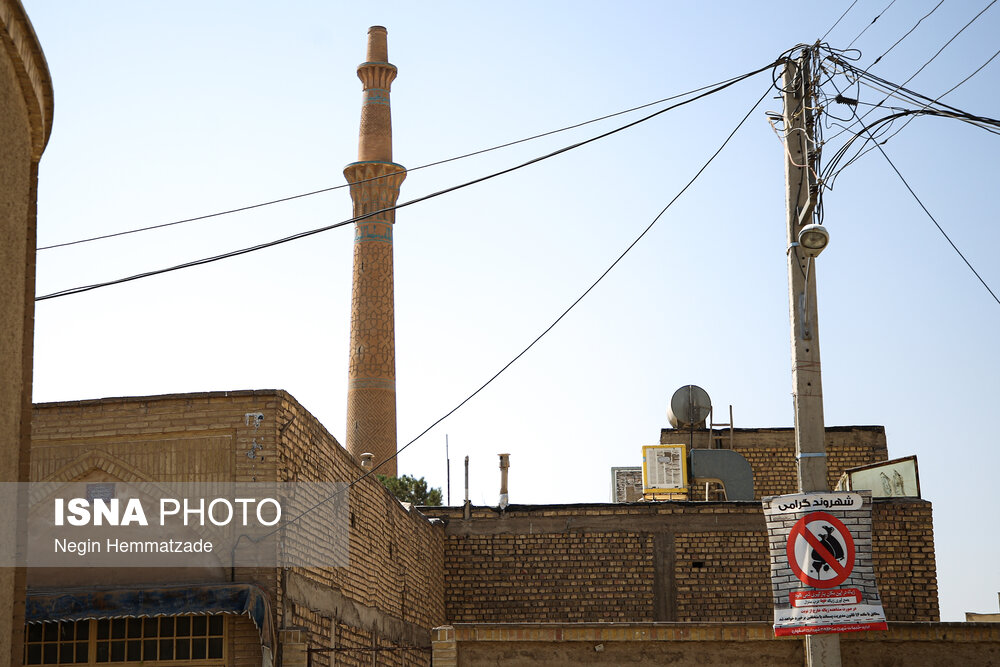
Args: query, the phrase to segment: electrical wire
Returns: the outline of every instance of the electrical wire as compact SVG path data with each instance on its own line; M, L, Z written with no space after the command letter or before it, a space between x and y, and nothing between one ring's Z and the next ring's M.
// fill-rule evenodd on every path
M728 79L627 109L538 134L452 157L439 160L394 173L394 176L399 173L407 174L420 170L476 156L574 129L694 94L719 85L736 81L740 76ZM38 251L70 246L179 225L233 214L325 193L349 187L350 183L338 185L280 198L216 212L159 224L153 225L39 247ZM355 182L359 184L386 178L384 175Z
M972 73L937 98L932 98L853 67L847 63L841 63L846 72L856 77L855 81L872 87L882 92L890 88L890 96L918 105L920 109L900 109L866 125L856 132L852 131L852 137L835 153L822 177L825 188L832 189L839 174L865 154L874 148L870 143L884 143L893 137L917 116L924 115L945 117L960 120L995 134L1000 134L1000 120L976 115L939 101L943 96L954 90L974 76L999 55L999 50ZM909 116L903 125L890 134L892 122L905 116ZM863 140L855 155L845 159L857 139ZM831 79L831 83L838 93L836 100L846 99L841 88ZM853 112L856 119L860 124L870 111L860 116ZM872 105L872 109L880 106L884 107L884 99L877 105Z
M880 17L893 5L894 5L897 0L892 0L879 14L875 16L869 24L848 44L847 49L850 49L853 45L871 26L875 24Z
M913 189L886 153L880 144L876 143L876 146L886 160L890 165L907 189L934 224L950 245L998 304L1000 306L1000 299L966 257L959 249L917 195Z
M942 47L915 72L896 88L899 90L904 90L903 87L911 81L932 62L966 29L991 7L995 4L997 0L991 0L987 6L985 7L952 36ZM881 102L883 103L886 101L888 97Z
M824 34L819 41L822 42L843 19L852 8L857 4L858 0L854 0L851 4L837 20Z
M958 31L926 62L910 77L902 83L905 85L919 74L923 69L937 58L944 49L948 46L967 28L975 22L978 18L995 4L997 0L991 0L988 5L984 8Z
M943 117L963 121L996 134L1000 134L1000 120L992 119L971 119L945 111L929 109L916 109L903 111L883 117L866 125L841 147L831 160L827 171L824 175L824 183L826 188L833 189L834 184L840 173L867 153L871 151L875 145L881 145L887 142L895 133L880 141L879 137L884 136L888 133L894 120L904 117L927 116ZM859 139L863 139L861 147L856 154L844 162L845 158L854 142ZM874 128L879 128L879 132L873 132Z
M899 87L901 89L921 72L925 68L939 56L952 42L984 13L993 6L997 0L991 0L986 6L951 37L942 47L913 74L902 83ZM883 104L891 97L891 92L881 101L858 118L859 122L870 114L877 108ZM830 139L835 139L848 130L848 128L844 128ZM850 66L843 59L839 59L839 65ZM861 72L862 75L870 76L866 70ZM869 69L875 64L873 62ZM933 9L927 16L934 11ZM922 18L917 25L924 19ZM858 70L855 68L851 67L851 69Z
M958 255L1000 306L1000 299L948 235L940 224L918 196L885 151L881 144L871 134L869 125L861 130L868 136L916 201ZM925 109L908 113L928 113L932 110ZM995 121L999 127L1000 121Z
M284 529L313 511L334 499L376 472L380 468L398 457L398 455L460 409L485 389L528 352L578 305L625 257L647 234L673 205L697 180L724 149L739 130L771 92L772 87L768 86L763 95L758 99L717 149L693 176L661 210L630 244L618 256L564 311L523 349L477 389L445 414L437 419L393 454L351 482L346 487L318 502L281 526L256 538L241 534L233 548L233 553L244 536L251 542L256 543Z
M1000 50L997 50L990 58L974 71L949 89L930 102L924 104L919 111L927 110L932 104L936 104L940 99L949 94L965 83L982 70L1000 54ZM896 131L886 137L882 144L886 143L897 135L911 123L919 114L913 114ZM995 134L1000 134L1000 130L985 127L980 121L974 122L965 118L957 117L958 119L963 120Z
M907 120L903 127L919 114L961 120L992 132L1000 131L1000 120L975 115L940 102L941 98L967 81L1000 55L998 51L973 72L947 91L933 99L906 89L904 85L896 85L854 67L835 54L833 58L846 74L855 75L852 84L859 82L875 83L891 87L890 95L904 94L906 101L920 104L920 109L903 109L865 125L857 113L857 100L846 97L831 74L826 80L838 91L835 101L848 105L856 122L863 125L834 155L818 182L817 208L824 189L832 189L836 177L866 152L877 148L941 234L998 304L1000 299L964 254L951 239L888 156L882 145L903 128L883 139L896 119L908 116ZM823 69L823 60L818 56L821 46L817 44L801 56L812 61L819 60L818 67ZM863 139L861 150L841 164L850 152L853 143L859 138ZM815 108L822 110L829 104L829 95L815 104ZM804 98L798 110L808 114L809 103ZM968 23L963 30L993 4L994 0ZM934 59L956 37L952 37L930 60ZM817 145L822 146L824 141L817 137ZM816 130L822 129L822 123L816 123ZM873 108L883 105L887 97ZM814 88L822 96L822 88ZM873 147L865 149L870 142ZM806 169L800 169L800 176Z
M954 86L940 95L934 101L935 103L943 97L949 94L969 80L983 69L999 55L1000 55L1000 50L998 50L985 62L978 68Z
M936 99L904 87L905 85L893 83L875 75L869 73L861 72L862 76L862 80L879 85L887 89L892 89L897 98L916 104L922 104L921 100L935 104L943 109L948 110L960 115L972 116L973 115L958 108L936 100Z
M113 280L67 289L36 297L36 302L76 294L196 266L202 265L246 254L317 234L415 204L480 183L562 154L626 130L672 110L719 92L737 83L774 67L776 63L771 63L689 99L677 103L614 129L505 169L389 207L358 216L329 225L297 233L289 236L213 256L187 262L169 267L149 271Z
M900 131L917 115L936 115L955 118L974 125L992 133L999 133L995 120L973 114L939 101L942 97L962 84L984 68L995 56L989 60L945 93L932 98L909 89L904 85L891 82L860 68L848 61L857 59L847 50L832 49L826 44L813 45L820 54L814 58L826 76L814 89L818 100L813 106L826 114L817 125L818 134L825 125L841 128L830 140L819 138L813 150L821 153L824 146L847 132L853 136L843 145L820 173L819 184L821 190L833 189L836 178L845 168L872 149L868 144L874 141L886 141ZM885 96L876 105L859 100L861 84L872 88ZM863 120L879 107L893 112L877 121L864 125ZM836 81L839 76L847 77L847 86L858 87L858 92L852 99ZM914 110L898 107L888 107L885 103L890 97L921 108ZM837 103L850 107L853 118L838 117L834 111ZM910 116L902 126L894 130L888 125L902 116ZM838 92L835 97L825 92L825 84L831 84ZM855 111L860 104L870 108L859 117ZM977 19L988 7L967 23L965 28ZM865 140L858 147L855 142L858 138ZM854 148L858 152L850 157L846 157ZM860 130L853 127L856 123L862 126Z
M799 168L799 183L796 191L800 191L808 171L816 178L815 182L809 185L810 190L815 189L816 200L813 209L814 220L822 225L823 215L823 187L820 173L823 141L821 124L816 122L814 112L822 111L822 106L817 106L816 93L821 90L820 82L823 70L820 55L821 46L819 42L813 45L799 45L784 53L779 61L783 63L788 72L781 74L782 85L776 84L779 76L777 66L772 74L773 85L787 101L788 94L798 101L795 107L786 111L787 118L794 119L803 116L803 127L785 127L779 134L773 118L769 119L783 146L789 163ZM801 165L796 163L788 150L787 141L792 131L799 131L803 155L807 157L807 161ZM801 52L797 58L792 57L794 51L801 48ZM803 82L803 74L808 71L809 81ZM787 77L792 86L786 89L784 82ZM832 52L844 52L824 47Z
M939 0L938 4L933 7L930 12L921 17L909 30L871 63L866 70L870 69L897 46L913 32L924 20L930 16L943 4L944 0Z

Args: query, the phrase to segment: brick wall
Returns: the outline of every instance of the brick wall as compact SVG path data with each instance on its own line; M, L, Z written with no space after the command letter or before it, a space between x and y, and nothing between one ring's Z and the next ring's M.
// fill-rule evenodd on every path
M760 555L766 554L767 542L765 534L757 531L715 532L681 532L674 536L677 619L690 622L735 621L750 621L770 618L772 611L770 596L770 570L768 561Z
M360 477L363 471L318 420L284 391L266 390L109 399L35 405L33 416L31 480L234 482L273 481L288 482L327 481L350 482ZM416 512L408 512L374 479L365 479L348 492L350 512L350 566L337 568L237 569L236 580L260 585L270 596L277 628L304 627L306 645L315 648L380 646L386 648L420 645L428 650L380 650L380 665L429 664L430 629L444 621L443 582L444 530ZM33 581L34 586L73 584L57 577L77 577L76 585L217 581L228 580L229 571L127 570L90 569L82 572L47 573L46 579ZM314 666L371 664L371 652L314 652Z
M475 508L470 520L463 519L461 508L422 508L426 515L446 518L445 571L445 603L448 622L502 623L527 622L772 621L772 606L768 549L761 505L755 502L665 502L605 505L511 506L502 514L493 508ZM874 567L888 620L933 621L939 619L930 504L918 499L876 500L873 505Z
M456 624L435 629L434 642L434 667L459 667L485 665L503 665L507 667L552 667L578 664L593 667L655 667L661 665L678 665L762 667L799 667L805 663L802 638L775 638L770 623L727 623L531 624ZM890 623L888 631L849 633L840 636L840 650L844 665L867 665L921 667L937 667L941 665L1000 665L1000 624L972 623Z
M887 620L894 621L938 620L936 565L932 520L932 506L929 502L898 499L879 499L874 502L873 521L873 552L879 590L884 602Z
M514 618L527 622L577 621L595 619L618 622L644 616L652 606L654 572L652 535L631 532L605 533L543 533L527 534L463 535L448 539L448 558L445 562L446 600L449 622L501 622Z
M661 429L660 444L685 444L697 448L720 447L736 451L745 457L753 469L755 498L760 499L766 496L797 493L797 477L795 455L794 428L739 428L734 430L731 443L728 429L686 431L673 429ZM845 469L889 460L884 427L880 426L826 427L826 445L828 465L828 481L830 488L834 487ZM691 500L703 500L704 488L692 488Z
M310 629L309 644L315 648L395 648L379 652L379 665L429 664L430 651L402 649L413 644L429 649L429 630L444 621L443 576L444 531L416 511L407 511L371 476L349 490L350 522L350 568L289 568L285 590L292 603L284 608L296 610L285 623ZM353 481L364 473L321 423L287 394L282 394L277 416L281 444L277 459L278 481ZM370 651L314 652L312 659L314 666L371 664Z
M259 633L252 620L247 616L226 616L227 628L227 664L233 667L253 667L261 665L262 657L262 650Z

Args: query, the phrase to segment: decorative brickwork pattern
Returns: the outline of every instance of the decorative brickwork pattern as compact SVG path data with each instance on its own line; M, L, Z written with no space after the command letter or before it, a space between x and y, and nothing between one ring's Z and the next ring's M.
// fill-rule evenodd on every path
M359 138L358 162L347 166L343 172L349 183L355 218L383 211L355 223L346 444L347 450L359 460L362 453L372 453L381 473L396 476L396 435L393 240L392 228L395 218L394 206L405 174L404 167L392 163L390 88L398 70L387 61L386 29L375 25L369 31L368 61L358 66L358 75L363 84L363 99Z
M347 448L359 461L361 453L372 452L376 465L392 457L396 451L396 431L393 263L392 230L394 211L388 211L355 223L354 265L348 385ZM392 207L395 203L405 173L399 165L380 162L360 162L347 166L345 175L350 183L355 216L366 215ZM394 459L380 469L384 474L396 475L396 465Z

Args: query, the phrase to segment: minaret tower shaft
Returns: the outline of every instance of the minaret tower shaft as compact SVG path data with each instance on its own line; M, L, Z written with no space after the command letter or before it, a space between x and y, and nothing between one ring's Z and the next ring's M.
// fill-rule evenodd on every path
M358 160L343 170L349 184L355 217L383 211L355 223L346 445L349 452L360 462L362 453L373 453L375 466L387 461L379 470L380 474L396 476L396 426L393 258L393 229L395 213L391 208L396 204L400 186L405 177L405 168L393 162L389 88L397 73L396 67L388 62L386 28L375 25L368 30L367 61L358 66L357 73L363 84L363 99L359 137Z

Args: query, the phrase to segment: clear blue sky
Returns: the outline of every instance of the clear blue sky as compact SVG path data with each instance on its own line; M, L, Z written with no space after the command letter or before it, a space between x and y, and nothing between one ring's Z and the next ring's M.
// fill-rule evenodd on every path
M799 42L813 42L832 26L849 2L805 3L796 12L745 2L269 3L260 2L56 3L25 2L48 59L56 92L54 132L42 161L39 191L39 246L193 216L341 184L343 166L356 157L361 85L355 75L370 24L388 27L390 60L400 69L392 90L395 159L410 168L650 102L759 68ZM607 501L611 466L639 464L642 445L656 443L671 392L686 383L700 384L740 427L791 426L782 148L763 115L782 106L769 97L701 177L603 283L526 356L467 406L400 455L400 469L445 486L445 433L451 442L453 504L461 500L461 461L471 456L473 502L495 504L498 491L497 452L511 452L511 502ZM404 444L473 391L536 336L613 260L685 184L771 83L766 73L724 92L563 156L399 212L395 231L399 439ZM880 155L873 152L845 170L824 202L833 243L817 263L827 425L885 424L891 457L918 455L924 496L933 502L942 619L961 620L965 611L996 611L1000 569L982 565L1000 548L1000 525L990 513L1000 462L995 426L1000 358L995 345L1000 309L943 239ZM37 304L34 400L38 401L251 388L287 389L341 440L344 432L352 231L345 227L301 241L203 267ZM247 213L38 254L38 294L110 279L255 244L350 217L350 200L344 189ZM884 147L929 209L994 289L1000 286L995 203L997 137L954 120L920 117ZM632 120L635 113L490 154L411 173L402 187L402 201L504 168ZM935 98L984 63L996 50L1000 9L993 6L908 85ZM988 2L946 2L871 71L902 83ZM893 4L854 44L867 66L938 3L919 0ZM1000 117L1000 57L943 101L980 115ZM826 40L844 49L889 2L860 0ZM862 101L882 100L862 87Z

